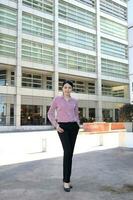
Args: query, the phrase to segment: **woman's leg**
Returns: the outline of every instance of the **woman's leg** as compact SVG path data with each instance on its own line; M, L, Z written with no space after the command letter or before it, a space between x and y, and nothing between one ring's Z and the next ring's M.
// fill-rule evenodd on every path
M72 159L75 145L77 136L78 135L79 127L77 124L78 123L72 123L70 127L69 125L69 139L71 146L72 153L71 162L70 177L71 175L72 163Z
M63 133L58 133L59 136L63 147L64 152L63 163L63 181L67 183L71 182L70 181L71 172L72 164L72 160L74 148L76 140L76 139L78 132L79 129L78 126L73 123L68 123L67 125L65 124L66 125L61 124L61 128L65 129Z
M70 141L68 133L69 132L64 129L64 132L62 133L58 133L59 137L61 141L64 152L63 161L63 181L67 183L71 182L70 181L71 164L72 156L72 150Z
M78 135L79 127L77 123L72 123L72 125L68 127L70 127L69 130L70 128L69 133L70 140L72 151L73 154L74 150L74 149L76 141L77 135Z

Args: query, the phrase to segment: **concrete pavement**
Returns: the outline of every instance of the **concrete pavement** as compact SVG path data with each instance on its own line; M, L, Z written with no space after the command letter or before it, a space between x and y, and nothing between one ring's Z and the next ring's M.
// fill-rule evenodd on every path
M0 167L0 200L70 200L133 200L133 149L127 148L122 148L118 147L120 148L115 148L103 150L102 149L84 153L81 153L74 155L73 164L72 182L74 186L70 193L64 192L62 186L62 157L52 158L20 163L20 164L5 165Z

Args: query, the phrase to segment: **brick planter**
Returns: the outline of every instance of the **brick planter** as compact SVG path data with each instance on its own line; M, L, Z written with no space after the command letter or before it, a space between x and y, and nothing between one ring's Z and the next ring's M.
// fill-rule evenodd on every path
M95 122L93 123L83 123L83 128L85 132L94 133L99 133L104 132L102 133L107 132L111 132L115 130L125 130L125 126L123 122L115 122L111 123L101 122Z

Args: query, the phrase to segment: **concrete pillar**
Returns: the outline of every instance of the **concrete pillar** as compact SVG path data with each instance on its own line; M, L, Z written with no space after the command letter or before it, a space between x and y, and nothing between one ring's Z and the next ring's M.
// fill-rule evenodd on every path
M96 37L97 43L96 42L97 47L96 45L97 53L96 51L97 55L97 69L96 67L97 73L96 89L98 99L97 103L96 116L96 121L102 121L102 89L101 84L102 86L101 73L101 42L100 27L100 1L98 0L96 0L96 10L97 10L96 12L97 26L96 30L97 34L97 39Z
M86 110L86 117L88 120L89 116L89 107L87 105Z
M11 71L12 70L8 69L6 75L7 75L7 79L6 83L7 87L9 85L10 87L11 83Z
M45 125L46 123L46 102L44 98L43 102L44 100L43 105L43 116L42 116L44 120Z
M16 80L16 94L15 111L15 123L16 127L19 127L20 126L21 118L21 54L22 38L22 0L18 0L18 5L17 3L18 9L18 14L17 31L17 41L16 58L16 74L15 72Z
M54 46L55 44L54 49L54 75L53 79L54 78L53 80L54 84L53 83L54 87L54 95L57 96L58 94L58 83L59 79L58 66L58 0L53 1L55 2L55 7L54 20L55 24L54 22Z
M10 125L10 103L7 103L6 110L6 124L7 126Z
M46 75L45 77L43 73L42 75L42 89L48 90L47 89L46 84Z
M115 121L115 109L113 109L113 121Z

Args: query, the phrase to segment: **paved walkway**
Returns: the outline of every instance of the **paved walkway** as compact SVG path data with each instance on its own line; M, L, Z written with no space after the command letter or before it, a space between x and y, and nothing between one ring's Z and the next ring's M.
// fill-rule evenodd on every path
M0 200L133 200L133 149L127 148L115 148L113 149L94 151L74 155L73 163L73 167L72 180L74 187L69 193L64 192L62 186L62 157L45 159L36 161L24 162L24 163L1 166L0 169Z

